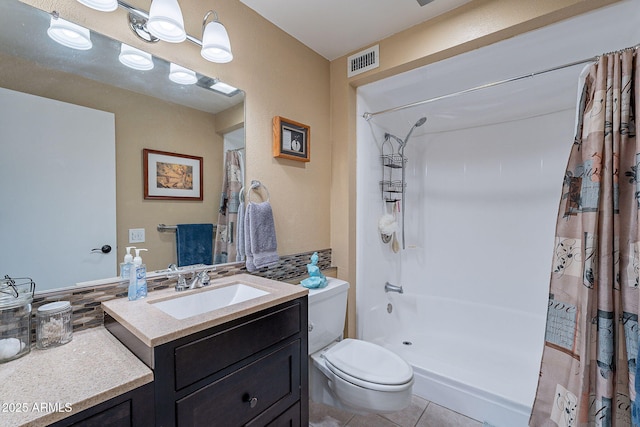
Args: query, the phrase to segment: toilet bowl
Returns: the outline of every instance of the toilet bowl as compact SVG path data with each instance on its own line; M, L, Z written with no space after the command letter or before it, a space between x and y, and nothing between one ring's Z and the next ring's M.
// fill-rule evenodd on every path
M406 407L411 403L413 381L413 371L411 366L396 354L382 347L372 343L355 339L347 339L341 340L346 310L348 283L337 279L330 279L327 287L319 289L309 289L309 314L310 396L311 400L359 414L396 412Z

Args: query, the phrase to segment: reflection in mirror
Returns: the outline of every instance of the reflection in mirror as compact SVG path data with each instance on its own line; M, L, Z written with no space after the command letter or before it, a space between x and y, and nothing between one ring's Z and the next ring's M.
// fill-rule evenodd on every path
M60 45L46 35L52 15L14 0L3 0L0 4L0 174L3 202L0 206L0 275L33 278L39 291L68 287L83 282L116 277L127 245L148 249L143 258L148 270L160 270L176 262L176 233L157 232L157 224L217 223L226 149L244 153L244 93L240 91L232 96L221 95L210 88L216 79L196 73L196 84L176 83L169 79L170 63L153 56L153 70L134 71L118 61L121 43L91 31L91 49L77 50ZM203 158L204 201L143 200L142 152L144 148ZM130 243L130 230L143 230L144 242Z

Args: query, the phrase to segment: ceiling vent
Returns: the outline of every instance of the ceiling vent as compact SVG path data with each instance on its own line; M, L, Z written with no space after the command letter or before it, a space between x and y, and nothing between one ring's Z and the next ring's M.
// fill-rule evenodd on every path
M348 64L347 77L351 77L379 67L379 45L376 45L348 57L347 66Z

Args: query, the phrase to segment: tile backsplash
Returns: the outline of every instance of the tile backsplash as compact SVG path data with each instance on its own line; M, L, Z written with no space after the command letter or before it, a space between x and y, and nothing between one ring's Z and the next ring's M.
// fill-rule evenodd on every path
M32 316L35 317L35 313L38 307L44 304L57 301L70 301L73 309L72 321L74 332L103 324L103 312L100 302L127 296L128 281L122 281L113 283L75 289L67 289L36 294L32 306ZM310 261L310 257L315 251L282 256L276 265L258 270L252 274L271 279L285 281L307 274L306 266ZM235 263L217 266L215 271L210 272L211 279L243 273L248 273L244 263ZM148 292L174 286L177 279L168 279L164 276L147 280ZM331 249L317 250L319 259L318 265L322 271L331 268ZM35 319L32 317L32 336L35 336Z

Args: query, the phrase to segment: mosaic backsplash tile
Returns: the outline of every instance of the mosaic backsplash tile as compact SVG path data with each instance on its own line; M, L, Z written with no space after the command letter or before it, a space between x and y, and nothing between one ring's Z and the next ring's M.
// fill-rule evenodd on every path
M36 294L32 306L32 337L35 337L35 313L38 307L44 304L57 301L70 301L73 311L72 322L74 331L81 330L102 325L104 315L100 302L127 296L128 280L114 283L101 285L93 287L83 287L76 290L67 289ZM279 263L273 266L261 269L251 274L275 280L286 281L307 274L306 266L310 261L310 257L315 251L296 254L281 256ZM243 262L219 266L209 274L211 279L244 273L248 273ZM177 280L164 277L160 277L147 280L148 292L175 286ZM321 270L331 269L331 249L318 250L318 265Z

